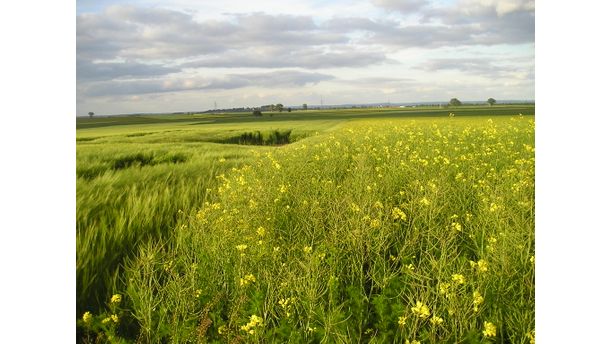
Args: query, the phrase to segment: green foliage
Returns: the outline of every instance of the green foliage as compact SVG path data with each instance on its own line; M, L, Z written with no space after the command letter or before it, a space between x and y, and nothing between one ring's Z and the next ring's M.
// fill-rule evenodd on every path
M462 102L456 98L452 98L449 102L449 105L452 106L458 106L462 105Z
M244 145L281 145L290 143L291 130L286 130L282 131L276 130L271 131L263 132L258 131L242 133L242 134L236 136L224 138L217 141L217 142L222 143L228 143Z
M77 178L77 277L79 318L87 309L102 320L114 311L106 302L113 292L124 295L120 324L113 331L81 327L84 341L94 342L111 336L137 342L313 342L362 342L385 343L418 340L422 342L463 343L492 341L526 343L534 324L534 179L533 120L532 116L492 117L464 117L474 109L463 106L456 117L402 119L391 114L385 120L343 122L341 111L330 121L315 119L290 121L287 117L257 126L229 123L188 127L148 127L147 135L127 137L135 130L99 128L86 133L96 139L77 143L77 169L95 171ZM251 137L291 129L292 144L277 147L213 144L251 132ZM483 333L485 320L496 325L496 336L487 340ZM427 306L429 314L421 318L414 310L418 301ZM483 300L474 311L474 291L481 293ZM111 168L118 159L130 161L121 169ZM185 161L173 164L171 156L183 156ZM440 325L431 324L434 316L444 319Z

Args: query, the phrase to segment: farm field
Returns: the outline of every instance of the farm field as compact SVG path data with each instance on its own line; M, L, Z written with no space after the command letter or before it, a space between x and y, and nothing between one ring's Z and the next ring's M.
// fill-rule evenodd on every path
M77 334L79 342L358 343L477 343L486 342L531 343L535 334L534 105L501 105L450 108L329 110L266 114L260 119L244 113L208 115L160 115L77 119Z

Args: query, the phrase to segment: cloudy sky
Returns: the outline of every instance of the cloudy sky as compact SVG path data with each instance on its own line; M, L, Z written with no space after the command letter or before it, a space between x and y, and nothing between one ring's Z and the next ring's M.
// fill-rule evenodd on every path
M312 0L290 1L249 0L229 1L163 0L152 1L78 0L76 18L77 116L85 115L90 111L101 114L203 110L213 108L215 101L219 108L263 105L271 103L319 105L322 97L324 104L391 102L447 101L454 97L464 100L509 99L534 100L534 0L392 0L334 1Z

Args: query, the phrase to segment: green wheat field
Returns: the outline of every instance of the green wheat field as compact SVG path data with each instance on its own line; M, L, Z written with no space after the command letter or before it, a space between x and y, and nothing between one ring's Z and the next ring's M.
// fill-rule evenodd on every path
M259 118L247 113L176 115L152 115L76 119L76 206L77 343L534 343L535 332L535 232L534 227L535 105L480 106L323 110L265 113Z

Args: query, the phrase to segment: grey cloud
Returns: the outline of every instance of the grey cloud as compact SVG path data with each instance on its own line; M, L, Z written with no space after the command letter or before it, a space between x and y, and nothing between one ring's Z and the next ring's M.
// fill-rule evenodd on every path
M510 1L465 1L453 6L439 7L426 6L425 4L407 2L407 9L419 8L420 25L405 25L392 21L375 21L363 18L334 18L325 23L325 27L334 32L364 31L368 33L356 43L363 44L374 44L401 49L408 47L435 48L449 46L487 45L504 44L516 44L533 42L535 37L535 20L532 2L528 1L519 1L517 5ZM385 1L387 7L396 7L399 11L400 1Z
M417 68L432 72L446 70L455 70L485 77L514 77L521 76L525 79L529 79L533 78L533 64L517 64L516 61L497 61L485 58L446 58L442 59L432 59L421 65Z
M225 53L218 55L207 56L201 59L181 65L186 68L209 67L224 67L228 68L243 67L271 68L294 67L299 67L313 69L341 67L357 67L371 65L384 62L390 62L386 57L384 53L372 51L360 51L355 49L339 48L332 51L326 51L322 49L311 48L297 49L267 48L255 48L246 50L231 50Z
M110 60L118 58L144 62L151 67L125 66L113 65L107 77L116 77L115 73L128 72L132 69L136 75L160 75L171 70L156 69L161 63L179 58L191 61L183 67L257 67L262 68L285 67L320 68L365 66L388 61L384 51L409 47L432 48L448 46L509 44L534 42L534 21L533 10L528 0L515 5L509 0L493 2L467 2L462 6L432 7L424 0L403 1L391 0L378 0L374 2L385 8L407 11L419 10L424 25L403 25L394 20L376 21L365 18L333 18L318 25L310 16L272 15L258 13L229 15L231 20L218 20L196 21L191 14L171 10L128 6L112 6L98 14L82 14L77 16L77 59L92 61L97 60ZM96 71L91 71L96 77L103 78L102 66ZM388 49L375 50L381 46ZM356 32L362 32L357 36L352 36Z
M77 16L77 55L83 58L96 59L112 58L117 57L155 59L174 58L189 55L210 53L223 48L224 44L220 36L233 33L238 29L229 23L212 21L205 23L196 23L190 16L175 11L156 9L139 8L124 6L111 6L104 13L96 14L85 14Z
M76 72L77 80L104 80L120 78L143 78L159 76L173 73L180 72L181 68L172 67L168 67L161 65L153 65L131 62L93 63L83 59L78 59L76 65Z
M214 54L238 47L244 48L262 46L271 46L294 47L341 43L345 43L349 40L345 35L338 33L328 33L321 31L310 17L282 15L275 16L258 13L246 15L236 15L233 21L214 21L198 22L190 15L172 10L139 8L128 6L113 6L99 14L84 14L77 16L77 55L87 59L120 57L150 59L166 59L192 57L201 55Z
M362 77L364 78L334 80L334 82L347 84L354 85L364 85L376 87L385 86L395 86L409 84L414 82L414 79L410 78L400 78L378 77Z
M429 5L429 1L425 0L372 0L372 3L377 6L384 8L390 11L396 11L401 12L406 14L415 13L422 8Z
M333 79L334 77L326 74L295 71L276 71L278 72L258 73L230 74L223 77L206 79L206 78L165 79L133 80L121 80L94 82L80 88L84 95L96 97L105 96L133 95L142 94L176 92L194 90L217 89L234 89L252 86L267 87L271 88L280 87L303 86L309 84L315 84L319 82Z
M453 6L438 8L428 8L423 11L422 23L435 22L451 28L459 28L469 35L473 44L482 44L486 45L499 44L515 44L529 42L533 42L535 37L535 14L532 0L513 0L479 1L472 0L459 3Z

